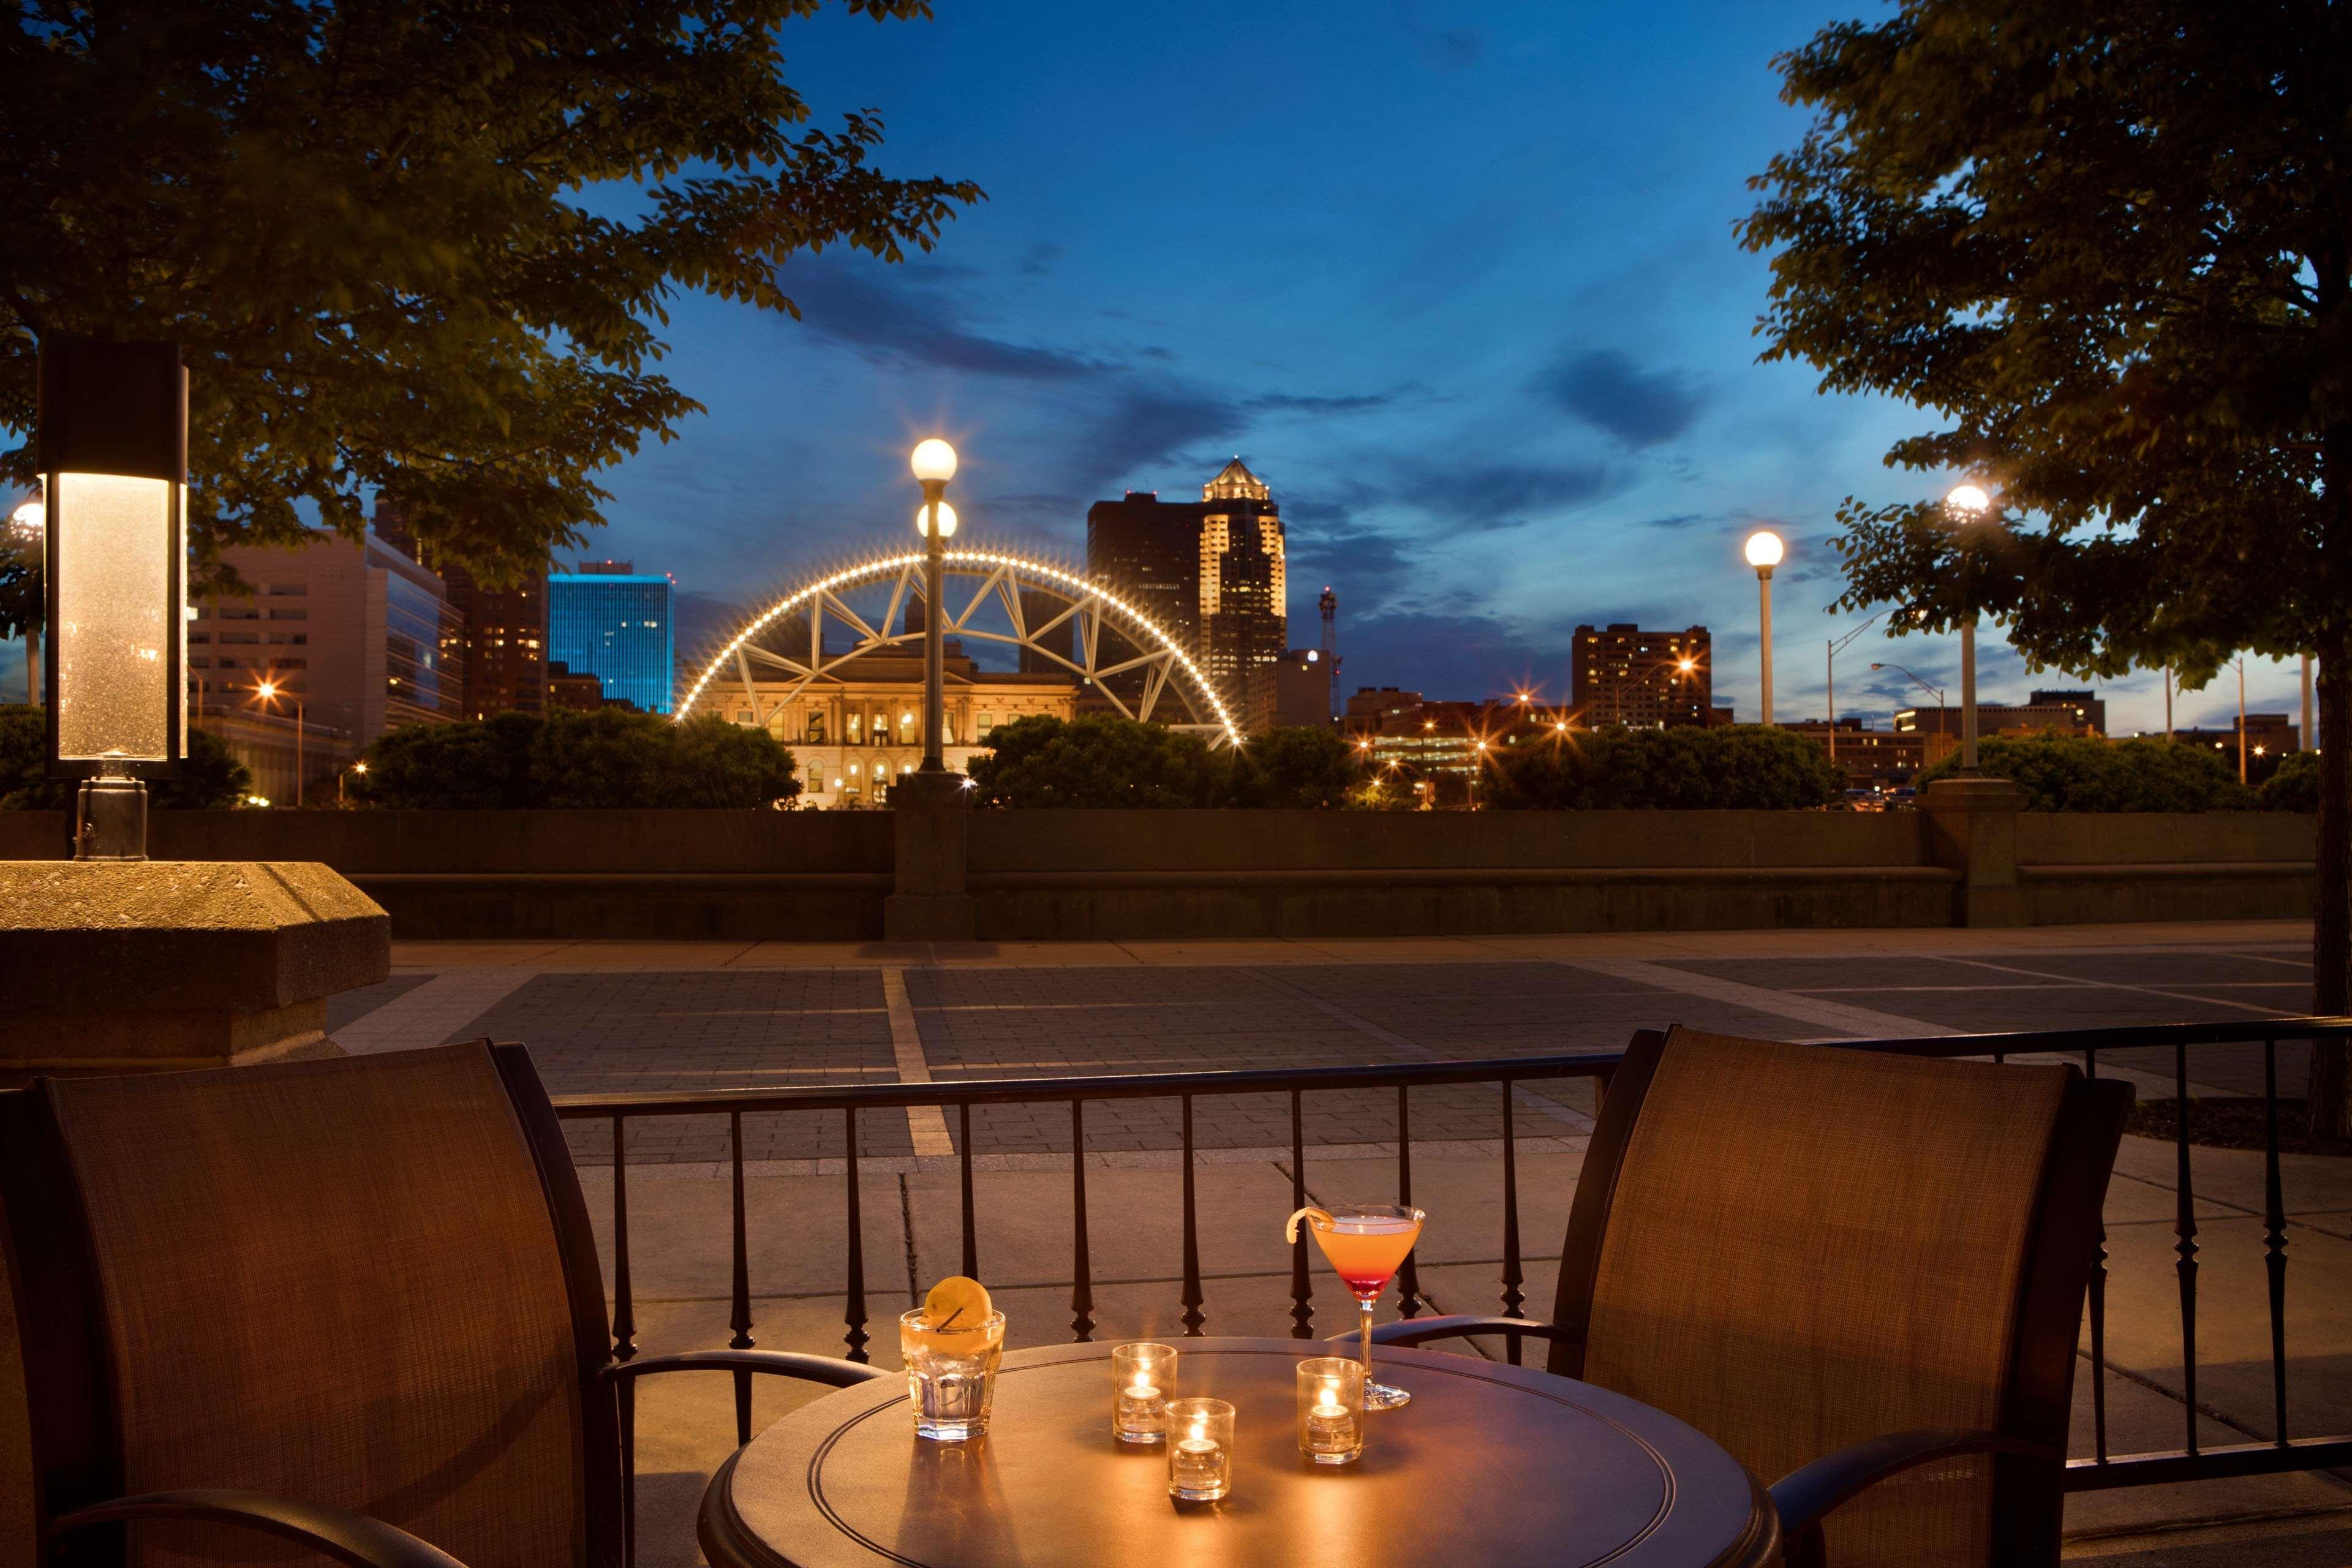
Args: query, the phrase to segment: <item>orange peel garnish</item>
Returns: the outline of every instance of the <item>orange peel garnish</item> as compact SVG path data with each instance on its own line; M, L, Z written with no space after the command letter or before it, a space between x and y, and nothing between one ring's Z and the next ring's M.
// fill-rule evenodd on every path
M1300 1222L1304 1218L1314 1215L1326 1228L1335 1224L1333 1217L1328 1211L1310 1205L1297 1210L1289 1216L1286 1224L1286 1244L1295 1245L1298 1241Z

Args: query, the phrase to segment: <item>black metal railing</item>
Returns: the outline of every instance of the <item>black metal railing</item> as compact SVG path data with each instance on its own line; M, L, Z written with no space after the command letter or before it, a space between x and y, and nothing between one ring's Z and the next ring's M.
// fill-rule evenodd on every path
M2179 1110L2173 1136L2177 1194L2174 1225L2181 1343L2183 1445L2179 1450L2116 1456L2108 1451L2105 1385L2107 1251L2104 1227L2088 1291L2094 1453L2069 1460L2069 1489L2095 1489L2352 1465L2352 1436L2289 1436L2289 1366L2285 1331L2287 1224L2280 1160L2276 1057L2282 1042L2352 1039L2352 1017L2289 1019L1827 1042L1846 1048L1948 1058L2071 1057L2095 1077L2121 1052L2166 1052ZM958 1112L954 1158L961 1172L961 1272L980 1274L971 1113L974 1106L1066 1103L1071 1114L1072 1336L1084 1342L1096 1329L1088 1234L1085 1112L1088 1103L1148 1099L1180 1102L1182 1323L1186 1336L1202 1335L1208 1321L1196 1209L1194 1102L1202 1098L1274 1093L1288 1096L1293 1207L1307 1204L1303 1097L1313 1092L1394 1089L1398 1201L1412 1203L1411 1091L1444 1086L1498 1084L1503 1239L1498 1300L1506 1315L1519 1316L1525 1302L1519 1219L1517 1120L1527 1083L1589 1079L1599 1100L1622 1057L1599 1053L1543 1058L1289 1069L1266 1069L558 1097L562 1119L611 1124L614 1356L635 1355L625 1131L633 1119L725 1115L730 1119L732 1219L731 1346L753 1345L742 1117L768 1113L842 1116L845 1138L846 1274L844 1342L850 1360L867 1361L867 1310L859 1166L860 1156L858 1112L951 1106ZM2260 1047L2266 1114L2264 1227L2272 1372L2272 1431L2269 1436L2198 1401L2198 1247L2188 1100L2191 1048ZM1307 1237L1292 1245L1292 1336L1314 1337L1314 1310ZM1401 1312L1413 1318L1425 1304L1411 1257L1399 1273ZM2200 1443L2200 1415L2231 1426L2252 1441L2219 1447ZM751 1438L750 1373L735 1373L738 1441Z

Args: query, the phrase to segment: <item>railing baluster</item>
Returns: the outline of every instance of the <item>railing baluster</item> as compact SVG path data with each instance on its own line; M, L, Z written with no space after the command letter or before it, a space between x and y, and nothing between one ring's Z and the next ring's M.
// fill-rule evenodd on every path
M1205 1321L1198 1248L1194 1167L1193 1098L1188 1094L1181 1096L1181 1114L1182 1289L1181 1300L1185 1310L1181 1317L1187 1337L1200 1337Z
M1303 1227L1291 1245L1292 1338L1302 1340L1312 1338L1311 1278L1307 1252L1308 1238ZM1307 1205L1303 1171L1303 1114L1301 1092L1294 1089L1290 1094L1291 1148L1293 1165L1293 1213Z
M623 1472L622 1519L623 1528L623 1568L635 1568L636 1546L636 1504L635 1468L635 1379L631 1377L619 1378L617 1393Z
M2090 1331L2093 1365L2092 1388L2095 1458L2103 1465L2108 1458L2105 1374L2105 1289L2107 1279L2107 1236L2102 1216L2088 1288ZM2086 1078L2095 1079L2097 1073L2096 1048L2085 1049Z
M2199 1451L2197 1424L2196 1280L2198 1264L2189 1132L2189 1104L2186 1073L2187 1046L2176 1044L2176 1104L2178 1111L2176 1142L2176 1247L2183 1349L2183 1400L2186 1434L2184 1451L2193 1458Z
M612 1118L614 1166L613 1174L614 1271L614 1359L626 1363L636 1353L635 1329L633 1313L624 1116L616 1114Z
M747 1350L754 1347L749 1278L748 1242L741 1113L730 1113L730 1137L732 1192L732 1267L730 1326L736 1331L729 1342L731 1349ZM740 1370L733 1373L739 1447L750 1443L751 1433L751 1373Z
M2285 1332L2284 1321L2286 1245L2279 1142L2276 1073L2276 1036L2264 1038L2265 1181L2265 1245L2274 1394L2274 1443L2282 1447L2287 1445Z
M1397 1120L1399 1152L1399 1204L1407 1208L1412 1207L1411 1139L1408 1090L1404 1084L1397 1086ZM1409 1251L1400 1271L1400 1316L1409 1320L1417 1316L1422 1305L1418 1290L1417 1268L1412 1253Z
M974 1194L974 1173L970 1103L959 1106L960 1117L959 1142L961 1181L962 1272L965 1277L977 1279L979 1276Z
M1088 1219L1086 1173L1086 1142L1082 1100L1071 1100L1074 1227L1073 1331L1076 1342L1089 1342L1093 1328Z
M858 1166L858 1111L855 1107L845 1110L847 1251L847 1283L845 1307L845 1342L848 1360L865 1364L869 1359L866 1347L871 1339L865 1327L867 1317L865 1290L860 1184Z
M1513 1084L1508 1079L1502 1082L1504 1174L1504 1249L1501 1300L1505 1315L1517 1318L1522 1314L1525 1298L1519 1288L1522 1283L1517 1178ZM1522 1337L1517 1334L1507 1335L1508 1359L1513 1365L1522 1364Z

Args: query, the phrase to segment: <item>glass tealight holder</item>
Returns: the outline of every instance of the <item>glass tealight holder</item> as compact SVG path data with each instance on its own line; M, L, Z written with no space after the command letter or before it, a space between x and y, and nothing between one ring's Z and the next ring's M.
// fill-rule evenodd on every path
M937 1329L928 1324L924 1309L917 1308L900 1317L902 1353L917 1433L921 1437L955 1442L982 1436L987 1429L1007 1319L1000 1310L969 1328Z
M1231 1487L1235 1412L1231 1403L1211 1398L1189 1398L1171 1401L1168 1405L1169 1493L1180 1501L1213 1501L1228 1496Z
M1171 1346L1155 1342L1138 1342L1115 1347L1112 1355L1114 1376L1112 1430L1118 1442L1139 1445L1156 1445L1164 1441L1168 1428L1168 1405L1176 1386L1179 1352Z
M1297 1371L1297 1442L1299 1452L1318 1465L1343 1465L1355 1461L1363 1453L1365 1379L1362 1363L1352 1358L1318 1357L1299 1362Z

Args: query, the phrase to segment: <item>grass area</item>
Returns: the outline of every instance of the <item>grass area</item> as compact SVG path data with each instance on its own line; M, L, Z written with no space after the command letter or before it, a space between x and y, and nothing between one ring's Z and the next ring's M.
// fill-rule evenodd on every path
M2252 1097L2191 1097L2189 1105L2189 1141L2196 1145L2259 1151L2266 1146L2266 1121L2263 1100ZM2277 1103L2278 1145L2283 1152L2352 1157L2352 1140L2315 1139L2309 1136L2307 1109L2305 1100L2281 1098ZM2178 1137L2180 1121L2179 1101L2172 1098L2135 1102L2126 1130L2139 1135L2170 1141Z

